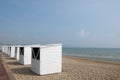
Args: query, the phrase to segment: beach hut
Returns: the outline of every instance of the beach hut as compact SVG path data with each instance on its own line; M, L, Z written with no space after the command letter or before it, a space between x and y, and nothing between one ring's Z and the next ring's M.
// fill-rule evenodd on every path
M6 53L6 46L4 46L2 50L2 53L3 51L6 55L5 51Z
M5 46L2 46L2 51L4 54L5 50Z
M10 57L13 58L15 57L15 46L11 46L10 49Z
M19 56L19 62L24 65L29 64L31 64L31 47L29 46L21 46L20 48L19 46L19 51L20 55Z
M8 54L8 46L2 46L2 52L6 54Z
M2 46L2 52L4 52L4 46Z
M6 54L8 54L8 46L4 46L4 51L2 51Z
M18 50L20 50L20 46L18 45L16 46L15 47L15 59L18 60L19 60L20 51Z
M7 53L9 57L11 53L11 48L12 47L8 46L8 50Z
M52 74L53 73L60 73L62 70L62 44L49 44L51 45L46 45L36 46L32 47L32 56L31 69L32 71L40 75Z

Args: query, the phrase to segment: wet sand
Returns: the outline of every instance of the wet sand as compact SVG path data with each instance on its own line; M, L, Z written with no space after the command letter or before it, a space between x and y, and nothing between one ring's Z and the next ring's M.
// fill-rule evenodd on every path
M8 66L9 70L11 70L12 73L16 79L17 80L120 80L120 63L118 62L102 61L93 60L89 59L75 58L77 57L64 56L62 62L63 62L62 65L63 65L62 68L62 73L53 74L49 75L40 76L32 72L30 68L30 65L25 65L25 66L18 63L19 62L14 59L15 58L10 58L3 55L5 61L7 66Z

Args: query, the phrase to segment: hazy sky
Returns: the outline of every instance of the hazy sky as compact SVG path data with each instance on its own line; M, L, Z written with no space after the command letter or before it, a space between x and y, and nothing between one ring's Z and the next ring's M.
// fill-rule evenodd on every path
M64 46L73 47L110 47L114 48L115 47L119 47L120 49L120 0L0 0L0 43L24 44L29 44L34 43L34 44L38 43L42 44L51 43L63 43Z

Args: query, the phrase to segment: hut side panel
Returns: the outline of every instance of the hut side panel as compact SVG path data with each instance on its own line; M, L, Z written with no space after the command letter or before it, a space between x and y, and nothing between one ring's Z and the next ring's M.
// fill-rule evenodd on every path
M8 47L6 47L8 46L4 47L4 52L6 55L8 51Z
M2 52L4 52L4 46L2 46Z
M15 57L15 47L12 46L11 48L11 52L10 57Z
M16 57L15 55L16 60L19 60L19 56L20 54L19 51L20 53L19 49L20 50L18 46L17 48Z
M31 47L23 47L25 48L24 51L24 64L31 64Z
M60 46L50 46L52 47L41 48L40 57L40 62L41 60L40 67L40 73L41 75L54 73L58 73L62 71L62 47Z
M8 52L7 53L10 57L11 51L11 47L8 47Z

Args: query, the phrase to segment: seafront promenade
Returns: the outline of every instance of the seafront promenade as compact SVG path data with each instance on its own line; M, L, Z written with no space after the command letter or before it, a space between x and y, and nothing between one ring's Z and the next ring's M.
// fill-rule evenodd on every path
M1 52L0 54L0 80L10 80L4 66L2 61Z

